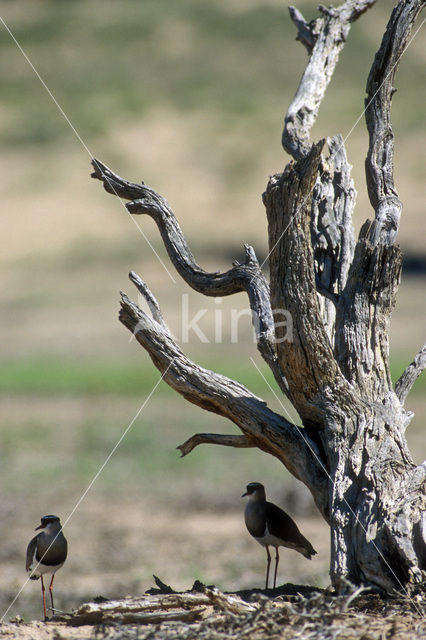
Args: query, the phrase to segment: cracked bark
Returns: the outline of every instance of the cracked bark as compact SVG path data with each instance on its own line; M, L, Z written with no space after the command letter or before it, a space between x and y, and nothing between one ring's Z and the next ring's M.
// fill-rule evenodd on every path
M259 350L281 389L299 413L303 427L289 423L239 383L192 363L175 343L163 319L160 306L141 278L132 272L129 277L148 302L152 318L122 294L120 321L130 330L164 376L164 381L195 405L228 418L240 429L242 435L196 434L178 447L184 456L201 444L259 448L278 458L292 474L308 486L319 509L331 528L331 576L334 587L343 592L348 583L373 585L386 591L407 590L424 578L426 551L426 465L414 465L403 433L412 415L404 409L405 398L426 363L424 347L394 387L390 376L388 329L400 279L402 255L395 243L402 208L393 180L393 135L390 120L390 107L396 70L423 2L416 0L401 0L392 14L367 82L366 117L370 141L366 165L369 196L374 210L374 220L365 222L355 244L352 216L356 195L342 135L311 144L310 132L352 23L373 4L375 0L348 0L338 7L321 7L318 19L308 23L296 8L289 11L310 59L285 119L282 144L293 158L282 173L271 177L263 196L268 222L270 285L260 270L253 248L245 245L245 264L236 263L225 273L206 273L195 261L168 202L151 187L126 181L95 159L93 177L102 181L108 192L128 200L126 207L133 214L147 214L155 220L173 265L188 285L206 296L223 296L245 291L249 301ZM274 324L273 309L286 309L292 316L293 341L283 340L284 328Z

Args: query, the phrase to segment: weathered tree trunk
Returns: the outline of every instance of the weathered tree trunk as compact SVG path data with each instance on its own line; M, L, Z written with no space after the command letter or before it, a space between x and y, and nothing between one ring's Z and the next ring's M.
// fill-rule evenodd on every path
M402 207L393 183L393 135L390 122L392 85L397 65L407 45L413 24L424 3L420 0L402 0L394 10L367 80L366 117L370 140L366 166L368 190L375 217L364 224L355 243L352 222L355 192L341 135L312 145L309 133L353 21L373 4L375 0L348 0L337 8L320 7L321 17L308 24L296 8L289 11L310 58L285 120L282 143L294 159L282 173L271 177L263 197L268 219L270 283L266 282L252 248L247 246L245 264L236 263L227 273L206 273L195 261L167 201L148 186L126 182L95 159L93 176L103 181L106 191L131 201L126 206L131 213L149 215L155 220L174 266L190 287L207 296L222 296L247 291L259 350L271 369L280 388L298 411L303 427L292 424L274 412L239 383L197 366L184 355L165 326L158 303L144 282L134 272L129 276L150 305L152 319L123 294L120 319L148 352L166 382L187 399L205 409L230 418L240 429L243 435L196 434L180 447L183 456L200 443L259 448L280 459L290 472L310 489L318 508L331 527L331 579L341 593L349 583L375 585L388 592L399 590L406 592L423 579L426 566L426 464L415 467L403 435L412 415L403 408L407 394L426 363L425 346L394 387L390 378L388 331L399 283L402 258L395 241ZM274 311L286 309L293 321L293 340L287 340L281 323L274 324Z

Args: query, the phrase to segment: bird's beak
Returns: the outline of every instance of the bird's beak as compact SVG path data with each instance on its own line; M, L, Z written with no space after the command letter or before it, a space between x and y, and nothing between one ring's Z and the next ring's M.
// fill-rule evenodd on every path
M35 528L35 531L39 530L44 528L42 524L41 524Z
M245 496L249 495L248 492L245 492L244 495L243 493L241 497L245 497Z

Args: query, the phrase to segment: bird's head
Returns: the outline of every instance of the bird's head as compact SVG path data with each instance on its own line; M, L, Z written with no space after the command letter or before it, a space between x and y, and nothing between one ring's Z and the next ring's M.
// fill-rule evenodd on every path
M241 497L249 496L249 499L265 499L265 490L264 486L260 483L256 482L252 482L247 485L245 493Z
M60 518L54 515L47 515L41 518L41 523L35 530L47 529L48 530L61 527L60 526Z

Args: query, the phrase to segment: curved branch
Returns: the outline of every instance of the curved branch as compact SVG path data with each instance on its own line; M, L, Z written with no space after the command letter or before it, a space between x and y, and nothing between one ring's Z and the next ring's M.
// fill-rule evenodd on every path
M181 457L183 457L190 453L195 447L201 444L213 444L237 448L252 448L257 446L250 439L242 435L239 436L223 434L197 433L192 436L176 448L181 451Z
M290 8L290 16L298 28L298 39L311 51L309 61L292 102L286 114L282 136L282 144L285 150L296 160L306 156L310 149L309 133L316 120L320 105L322 101L338 60L340 52L343 48L350 29L350 24L369 8L377 0L348 0L337 8L327 8L320 6L322 16L308 25L301 14L295 12L294 8ZM315 39L315 45L311 47Z
M260 333L271 331L273 326L272 314L269 303L269 290L268 285L261 271L253 248L245 244L245 264L235 262L233 268L224 273L207 273L196 262L167 200L148 185L131 183L121 178L96 159L92 163L95 170L91 176L102 181L107 192L129 200L125 207L133 214L146 214L153 218L157 225L172 263L185 282L196 291L208 296L226 296L244 291L248 294L253 312L258 316L258 329Z
M269 409L264 401L255 396L239 383L219 374L200 367L187 358L169 334L159 323L152 319L123 294L119 319L135 336L138 341L149 354L154 364L164 375L164 381L189 401L207 410L227 418L239 427L245 436L255 446L277 457L293 475L305 483L310 490L321 513L327 520L329 499L328 478L315 443L308 436L306 432Z
M394 185L393 176L393 161L394 139L390 117L392 95L395 91L393 83L399 62L409 43L409 37L415 21L424 5L424 0L401 0L392 13L379 50L376 55L368 78L365 116L369 135L369 146L365 168L369 199L375 211L375 218L368 232L368 239L374 245L382 244L389 245L393 244L398 230L402 209L402 205Z
M125 207L133 214L146 214L153 218L157 225L171 261L185 282L196 291L207 296L226 296L245 291L248 295L252 316L252 322L256 335L258 350L271 369L278 384L283 392L289 397L289 388L276 356L274 344L275 339L273 314L270 303L269 286L260 268L254 249L248 245L244 245L245 255L244 265L235 260L233 268L224 273L207 273L196 262L167 200L148 185L132 183L121 178L98 160L92 159L94 171L90 176L102 181L106 192L130 200Z
M425 343L413 360L403 373L395 384L395 392L401 403L403 405L411 389L419 376L426 367L426 343Z

